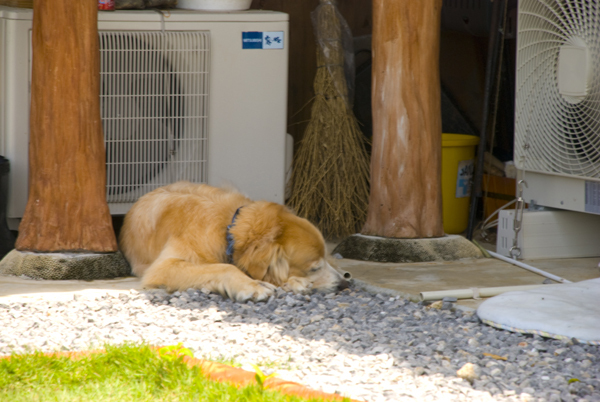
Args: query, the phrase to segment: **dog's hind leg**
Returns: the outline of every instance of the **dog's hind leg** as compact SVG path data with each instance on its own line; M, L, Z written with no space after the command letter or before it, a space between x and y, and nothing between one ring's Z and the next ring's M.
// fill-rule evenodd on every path
M155 261L143 275L142 284L146 287L152 288L165 287L167 291L172 292L178 290L183 291L190 288L205 289L223 295L239 302L250 300L260 301L269 298L274 292L275 286L269 283L255 280L247 276L235 266L228 264L206 264L198 265L179 258L171 257Z

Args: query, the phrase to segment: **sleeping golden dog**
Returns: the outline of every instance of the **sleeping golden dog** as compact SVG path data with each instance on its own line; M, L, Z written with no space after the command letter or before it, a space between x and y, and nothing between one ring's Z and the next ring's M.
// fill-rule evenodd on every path
M265 201L253 201L235 191L184 182L178 182L155 190L141 197L126 215L120 236L120 246L135 275L142 278L142 284L149 288L164 287L167 291L184 290L189 288L206 289L237 301L264 300L272 295L277 286L285 290L300 293L315 289L330 291L347 288L348 284L344 277L325 261L325 241L319 230L306 220L295 215L282 205Z

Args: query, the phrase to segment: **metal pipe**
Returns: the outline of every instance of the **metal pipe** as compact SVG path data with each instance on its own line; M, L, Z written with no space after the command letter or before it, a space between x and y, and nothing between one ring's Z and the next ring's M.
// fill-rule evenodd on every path
M478 200L482 195L482 182L483 174L484 154L486 146L490 113L493 105L494 109L497 109L497 104L492 101L492 92L495 87L498 92L497 82L500 69L499 62L504 35L507 0L497 0L493 2L492 16L488 46L488 53L486 63L486 70L484 90L482 122L478 152L473 181L473 185L471 191L468 224L466 236L468 240L472 240L475 223ZM494 126L490 129L494 130Z
M503 261L507 262L525 269L553 280L560 283L573 283L568 280L563 278L549 273L540 269L531 266L514 259L506 257L502 255L488 250L488 253L492 256Z
M423 292L420 293L420 301L442 300L445 297L454 297L458 299L463 299L492 297L504 293L511 291L524 290L529 290L548 285L538 284L540 285L532 285L510 286L500 287L478 288L459 289Z

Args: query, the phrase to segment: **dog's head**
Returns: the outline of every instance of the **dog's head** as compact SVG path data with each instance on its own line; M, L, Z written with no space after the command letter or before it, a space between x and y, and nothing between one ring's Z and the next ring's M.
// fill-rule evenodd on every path
M256 202L246 207L231 231L236 239L236 243L234 256L237 265L255 279L259 279L298 293L312 290L329 291L342 290L349 287L349 274L342 274L326 261L326 250L324 238L318 229L307 220L299 217L283 206L268 202Z

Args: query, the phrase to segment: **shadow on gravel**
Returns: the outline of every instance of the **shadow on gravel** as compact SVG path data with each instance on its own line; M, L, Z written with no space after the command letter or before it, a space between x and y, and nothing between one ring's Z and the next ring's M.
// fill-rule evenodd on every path
M162 304L189 311L191 321L210 318L232 325L268 325L276 328L281 338L289 337L304 344L321 340L337 352L359 356L362 369L384 372L395 369L418 376L443 376L446 381L456 378L456 372L468 362L476 365L477 378L472 385L473 389L489 392L497 397L518 397L522 400L530 395L550 401L600 400L600 347L533 336L517 334L483 325L474 313L455 309L441 310L395 297L379 294L375 295L353 287L337 294L296 295L278 290L277 295L263 303L236 303L214 294L206 294L197 290L168 294L160 289L141 292L154 304ZM332 357L314 353L308 346L301 352L305 360L315 364L327 364ZM460 387L472 388L465 380Z

